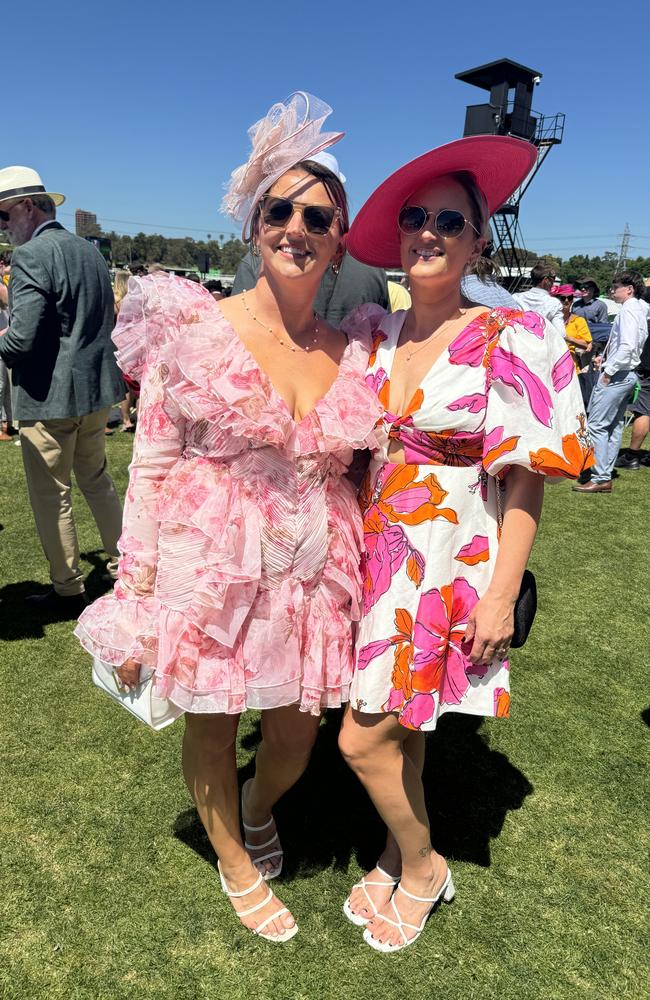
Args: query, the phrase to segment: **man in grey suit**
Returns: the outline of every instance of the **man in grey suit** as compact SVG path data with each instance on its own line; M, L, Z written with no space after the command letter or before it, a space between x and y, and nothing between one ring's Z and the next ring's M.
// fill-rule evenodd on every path
M104 427L112 405L124 396L124 385L115 361L111 335L114 321L113 296L106 262L90 243L68 232L55 220L56 206L65 201L62 195L46 191L36 170L19 166L0 169L0 227L14 245L9 293L10 326L0 338L0 357L12 371L14 419L19 421L23 460L31 503L39 536L50 567L51 591L27 598L35 609L62 617L75 617L87 602L79 560L79 549L71 504L71 476L72 470L97 523L111 574L116 570L122 514L121 505L106 467Z

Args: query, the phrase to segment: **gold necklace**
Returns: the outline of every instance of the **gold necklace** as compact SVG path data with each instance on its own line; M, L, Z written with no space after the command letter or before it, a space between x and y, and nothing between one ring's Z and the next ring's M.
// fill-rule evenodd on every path
M448 320L436 331L427 338L416 350L409 352L407 343L404 343L406 356L406 360L409 361L418 353L431 343L437 339L451 323L464 316L467 310L459 309L459 316L455 316Z
M250 310L246 301L246 293L242 291L242 300L245 310L251 317L256 322L266 330L271 333L280 345L293 352L300 351L307 353L311 351L311 346L302 347L299 345L286 343L284 339L279 335L275 331L272 327L265 324ZM313 314L314 322L314 327L312 341L314 345L318 343L318 336L319 332L318 317L316 313Z

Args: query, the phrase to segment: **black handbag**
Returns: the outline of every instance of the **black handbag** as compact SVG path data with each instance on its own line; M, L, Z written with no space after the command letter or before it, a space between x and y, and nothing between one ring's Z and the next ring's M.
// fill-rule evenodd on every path
M537 592L535 576L530 570L526 569L523 574L520 591L514 607L514 631L510 644L511 648L519 648L525 644L533 624L537 608Z

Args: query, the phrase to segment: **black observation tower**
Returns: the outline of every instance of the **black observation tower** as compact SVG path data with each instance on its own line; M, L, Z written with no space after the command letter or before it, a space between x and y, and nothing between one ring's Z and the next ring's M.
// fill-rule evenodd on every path
M565 118L563 113L545 116L531 110L533 89L541 80L541 73L510 60L502 59L456 74L455 78L485 90L490 95L487 103L466 106L464 136L485 135L509 135L526 140L537 148L537 160L530 173L508 202L496 211L493 217L495 248L508 268L509 277L504 283L513 291L522 283L526 254L519 223L519 207L522 198L552 147L562 142Z

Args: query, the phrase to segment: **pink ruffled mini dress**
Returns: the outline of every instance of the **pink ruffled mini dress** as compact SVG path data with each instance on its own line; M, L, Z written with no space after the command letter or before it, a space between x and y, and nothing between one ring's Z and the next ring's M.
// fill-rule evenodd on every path
M297 704L301 710L315 714L348 701L353 666L352 625L360 616L362 523L354 489L345 476L355 450L371 446L381 409L372 388L364 382L371 340L365 333L351 335L333 386L303 420L297 421L226 319L212 296L194 284L162 273L131 280L114 335L118 361L124 373L142 383L139 415L125 508L118 581L113 592L100 598L84 611L74 632L86 651L117 667L131 656L155 670L156 691L190 712L231 713Z

